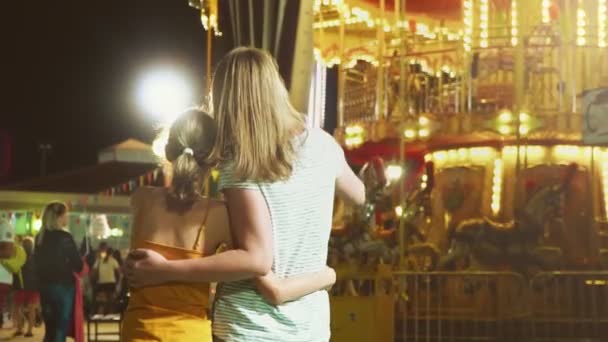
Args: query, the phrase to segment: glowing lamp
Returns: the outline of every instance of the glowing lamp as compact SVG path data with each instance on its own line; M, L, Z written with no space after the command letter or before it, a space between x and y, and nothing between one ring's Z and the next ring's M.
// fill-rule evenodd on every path
M39 219L34 219L32 227L34 232L39 232L42 227L42 220L38 218Z
M499 133L503 135L507 135L511 133L511 128L509 126L505 125L502 125L498 127L498 129Z
M507 123L511 122L512 118L512 113L508 110L504 110L500 112L498 116L498 121L501 123Z
M397 165L389 165L386 167L385 174L386 176L389 181L392 182L396 181L401 178L401 177L403 173L403 169L401 166Z
M183 76L177 72L169 69L158 69L147 74L140 80L137 92L137 101L144 112L149 115L156 121L164 125L170 125L179 113L180 113L192 104L192 96L190 87Z
M408 139L412 139L416 137L416 132L412 129L408 129L404 130L404 137Z

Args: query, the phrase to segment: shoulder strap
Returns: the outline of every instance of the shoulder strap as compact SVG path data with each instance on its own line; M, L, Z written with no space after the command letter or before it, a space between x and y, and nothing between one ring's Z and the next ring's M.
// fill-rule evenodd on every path
M208 203L206 207L204 217L198 229L197 233L193 247L193 250L198 250L200 246L200 242L201 238L206 226L206 222L210 211L210 204Z

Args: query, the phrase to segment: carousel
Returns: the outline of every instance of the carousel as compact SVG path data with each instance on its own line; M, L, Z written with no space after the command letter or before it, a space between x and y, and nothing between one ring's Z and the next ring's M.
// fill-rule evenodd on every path
M393 320L388 317L397 298L409 296L395 288L391 277L397 272L505 271L529 279L540 272L580 270L605 270L608 265L608 127L603 125L608 108L608 29L606 0L407 0L325 0L314 2L314 39L316 59L338 73L337 128L334 135L345 148L347 158L360 172L368 188L368 202L365 208L348 208L340 203L336 204L330 259L340 279L334 291L334 329L336 340L348 340L349 322L368 322L370 337L363 340L392 340L384 331L393 330ZM359 306L349 306L358 297Z

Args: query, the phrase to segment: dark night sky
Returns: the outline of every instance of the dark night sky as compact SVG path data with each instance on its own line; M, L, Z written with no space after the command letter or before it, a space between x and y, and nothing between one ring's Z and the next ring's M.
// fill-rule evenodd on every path
M205 73L205 36L197 11L189 7L186 0L27 1L21 0L5 0L0 3L0 21L2 49L1 78L3 82L0 111L0 134L9 135L12 141L12 167L8 178L0 179L0 183L21 180L37 176L39 172L39 153L37 147L40 142L52 142L54 149L49 161L49 174L96 163L97 150L131 137L150 142L154 132L152 122L139 112L134 99L134 88L139 75L153 65L178 65L195 83L195 92L201 99ZM217 48L214 55L222 55L228 45L228 36L215 41ZM229 23L223 21L223 32L229 31Z

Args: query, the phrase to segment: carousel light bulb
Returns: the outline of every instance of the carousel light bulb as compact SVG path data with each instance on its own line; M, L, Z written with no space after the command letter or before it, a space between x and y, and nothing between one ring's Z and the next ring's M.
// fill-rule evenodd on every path
M359 134L363 133L363 127L359 125L354 125L346 127L345 131L347 135L352 135Z
M404 137L408 139L411 139L415 138L416 134L415 130L411 129L406 129L404 132Z
M402 206L399 206L395 207L395 214L397 217L401 217L403 214L403 210Z
M578 46L582 46L586 45L586 36L585 38L586 32L585 28L586 26L586 13L584 9L582 8L578 8L577 13L577 44Z
M421 129L418 131L418 135L423 138L425 138L429 136L430 135L430 131L427 129Z
M515 47L518 43L518 18L517 5L517 1L511 1L511 44Z
M423 116L419 117L419 121L418 119L420 125L423 126L428 125L430 121L429 120L427 117Z
M503 135L507 135L511 133L511 128L508 126L506 125L502 125L498 127L498 132Z
M459 148L457 154L458 152L458 155L459 159L463 161L467 159L468 154L468 150L464 148Z
M512 119L512 115L511 111L507 110L501 110L503 111L499 112L498 119L499 122L503 124L505 124L510 123Z
M502 187L503 167L503 163L501 159L496 159L494 162L493 178L491 204L491 209L493 214L496 215L500 212L501 201Z
M433 154L433 160L440 162L441 162L445 161L447 157L447 153L444 151L438 151Z
M472 0L463 0L463 22L465 27L464 30L463 47L466 52L470 51L472 46L473 24L473 5Z
M451 162L457 161L458 159L458 154L456 150L455 150L452 149L447 152L448 154L448 160Z
M551 0L542 0L542 22L545 23L545 24L550 22L550 12Z
M483 48L488 47L488 27L489 27L488 23L489 15L488 16L489 7L488 0L481 0L479 3L479 13L480 11L479 20L479 28L481 29L480 36L479 45Z
M607 46L607 29L606 25L607 11L607 0L598 0L598 47L603 48Z
M391 183L400 179L403 173L403 169L401 166L397 165L388 165L385 170L385 174L387 178Z

